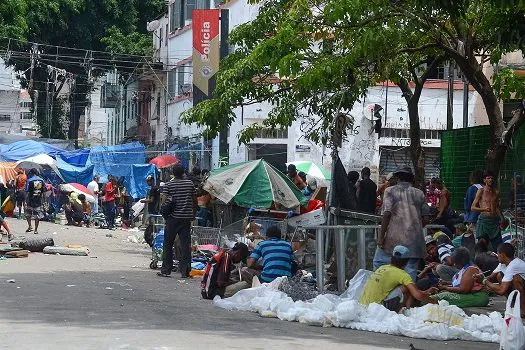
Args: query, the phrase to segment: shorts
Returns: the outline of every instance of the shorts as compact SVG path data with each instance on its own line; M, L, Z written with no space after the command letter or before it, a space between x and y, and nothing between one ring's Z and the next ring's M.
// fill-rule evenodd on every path
M44 218L45 214L44 215L44 210L43 206L35 207L26 206L25 214L26 218L31 219L36 219L40 220Z
M395 289L391 291L389 295L383 300L382 305L386 308L391 311L398 312L401 307L402 307L404 299L404 295L400 287L396 287Z

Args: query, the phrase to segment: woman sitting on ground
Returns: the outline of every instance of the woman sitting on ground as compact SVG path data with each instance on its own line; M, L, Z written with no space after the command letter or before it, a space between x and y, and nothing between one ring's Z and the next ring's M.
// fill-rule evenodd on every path
M468 249L464 247L459 247L453 251L452 259L455 265L460 270L453 276L451 284L442 281L437 287L442 291L432 296L432 297L438 300L446 300L451 304L462 308L469 307L484 307L488 305L489 299L488 294L483 289L483 285L479 283L477 278L482 271L475 265L471 263Z

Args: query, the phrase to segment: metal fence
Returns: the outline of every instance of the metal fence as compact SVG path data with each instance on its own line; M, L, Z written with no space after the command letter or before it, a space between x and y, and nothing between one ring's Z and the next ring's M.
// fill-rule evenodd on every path
M327 225L325 226L316 226L307 228L315 230L316 234L316 277L318 290L324 290L328 256L327 251L327 247L332 245L331 239L333 236L333 241L336 271L337 287L338 291L343 292L346 288L346 281L352 278L359 269L373 270L373 259L377 244L377 239L380 229L380 225ZM428 230L443 227L440 225L426 225L422 233L424 235L428 235Z

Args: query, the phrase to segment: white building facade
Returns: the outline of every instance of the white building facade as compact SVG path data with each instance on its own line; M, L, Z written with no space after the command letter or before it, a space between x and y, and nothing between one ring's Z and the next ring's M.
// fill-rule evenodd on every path
M164 73L153 78L152 98L157 108L150 108L149 121L152 143L165 144L167 149L173 145L202 144L202 152L211 155L211 168L224 164L224 157L231 164L248 160L264 158L283 170L287 162L302 160L311 160L330 169L331 165L331 151L306 139L301 120L294 122L290 128L279 130L263 130L249 145L238 145L238 135L242 129L254 123L262 124L272 106L264 102L235 109L237 117L229 129L227 139L228 146L226 154L219 153L219 140L203 140L201 128L181 122L181 114L193 106L192 81L193 77L191 11L195 9L211 8L217 5L209 0L169 0L168 12L155 19L151 29L155 50L155 60L162 65ZM340 157L347 170L357 170L367 165L377 173L388 173L400 166L410 165L409 148L409 122L407 104L397 86L384 84L370 88L366 97L361 103L357 103L349 113L353 118L353 131L349 134L340 151ZM436 79L427 81L421 97L419 106L422 144L427 158L427 171L430 176L437 176L439 172L440 131L447 128L447 67L439 67ZM246 0L234 0L218 7L229 10L229 31L257 17L258 6L249 4ZM479 96L470 89L468 93L468 126L487 124L486 117L481 116ZM463 83L458 79L454 84L453 112L454 128L463 127ZM377 104L383 107L382 130L379 135L373 131L373 122L367 106ZM127 129L133 124L127 123ZM150 73L147 79L152 79Z

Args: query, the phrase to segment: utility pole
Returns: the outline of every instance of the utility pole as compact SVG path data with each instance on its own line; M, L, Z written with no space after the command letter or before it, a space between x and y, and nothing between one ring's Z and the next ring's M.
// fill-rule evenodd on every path
M89 91L87 96L87 100L85 120L85 129L84 142L90 139L91 112L91 107L92 103L91 96L92 72L93 66L92 67L93 56L92 51L87 51L84 61L84 64L87 71L87 82ZM78 137L78 131L77 133L77 139Z
M468 118L468 103L469 83L465 76L464 78L463 76L463 128L467 128L469 123Z
M448 83L447 106L447 130L452 130L453 128L453 109L454 87L454 66L451 61L450 63L449 61L448 70Z

